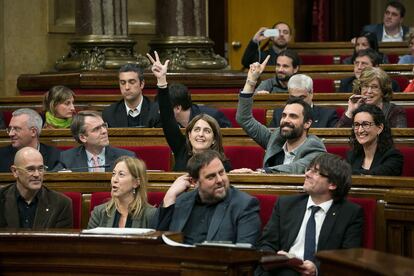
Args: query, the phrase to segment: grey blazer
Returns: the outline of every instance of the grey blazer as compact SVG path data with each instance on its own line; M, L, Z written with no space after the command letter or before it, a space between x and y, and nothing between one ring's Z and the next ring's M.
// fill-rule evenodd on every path
M112 209L109 217L107 214L105 208L108 203L104 203L99 205L94 208L90 218L88 224L87 228L89 229L99 227L113 227L114 220L115 216L115 208ZM152 222L155 213L157 209L151 206L148 206L144 208L142 215L138 218L132 218L132 228L153 228L154 226Z
M286 140L279 135L280 131L280 128L278 128L271 130L257 121L252 115L253 97L239 96L238 109L237 108L236 120L249 136L257 142L260 146L266 150L263 162L263 166L273 156L283 151L283 146ZM327 151L322 141L314 135L309 135L306 140L297 150L296 156L291 164L283 164L265 168L267 172L275 173L280 172L294 174L303 174L306 168L315 157L321 153Z
M70 199L63 194L50 190L44 186L38 191L39 195L37 208L33 225L33 229L62 228L73 228L73 220L72 203ZM16 197L16 184L14 183L0 189L0 227L15 228L20 228L19 214Z
M261 222L259 215L259 202L257 198L253 197L230 186L228 193L225 199L217 205L210 224L206 238L209 241L230 241L233 243L249 243L255 245L260 234ZM174 208L174 212L169 227L169 231L182 231L188 220L192 211L198 191L196 188L195 190L181 194L177 199Z
M60 170L64 168L69 169L75 172L88 172L88 165L86 151L84 145L78 147L67 150L60 153L60 157L59 164L54 171ZM123 149L115 148L108 145L105 149L105 164L108 166L104 168L106 172L112 172L114 165L114 161L119 157L125 155L133 157L137 157L134 152Z

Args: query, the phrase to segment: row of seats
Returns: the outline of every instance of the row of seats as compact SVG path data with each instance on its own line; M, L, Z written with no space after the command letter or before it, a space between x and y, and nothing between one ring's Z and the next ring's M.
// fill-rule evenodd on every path
M360 198L351 198L350 196L349 200L359 205L363 208L365 221L364 228L364 233L363 246L366 248L374 248L375 240L375 229L376 207L376 199ZM256 194L255 197L259 200L260 206L260 216L262 224L262 228L266 225L271 216L274 205L278 198L278 195L262 194ZM80 192L64 192L65 195L72 199L74 224L74 228L80 229L81 225L82 196ZM95 192L91 194L90 211L91 212L95 206L102 204L110 199L110 192ZM164 192L148 192L148 200L151 205L158 207L162 201L165 194Z
M172 154L170 148L167 146L119 146L122 148L135 152L137 156L138 156L145 161L148 170L152 170L171 171L172 165ZM258 168L262 168L264 153L265 153L264 149L257 145L258 146L224 146L224 151L226 156L231 162L233 169L242 168L250 168L254 170ZM414 161L414 147L402 145L397 145L397 148L402 152L404 159L403 176L414 176L414 170L410 169ZM346 154L350 149L350 147L346 145L336 145L326 144L327 151L330 153L336 154L346 159ZM60 149L65 150L71 147L59 147Z
M329 55L317 54L311 55L299 54L299 55L301 59L301 64L304 65L321 65L338 64L342 64L343 60L350 56L348 55ZM399 60L400 55L396 54L387 54L388 59L390 64L397 64Z

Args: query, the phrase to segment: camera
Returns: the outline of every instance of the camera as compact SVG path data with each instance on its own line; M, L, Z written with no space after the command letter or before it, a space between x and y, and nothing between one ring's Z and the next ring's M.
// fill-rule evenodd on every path
M267 37L278 37L279 35L279 30L277 29L266 29L263 33L264 36Z

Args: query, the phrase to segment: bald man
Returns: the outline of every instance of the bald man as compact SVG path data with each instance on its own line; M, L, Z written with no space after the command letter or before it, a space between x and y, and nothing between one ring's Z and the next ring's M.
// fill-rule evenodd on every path
M10 168L17 182L9 185L0 189L0 227L13 228L39 229L56 228L72 228L73 224L72 203L70 199L60 193L50 190L43 186L43 176L46 169L42 156L39 151L31 147L25 147L16 152L14 163Z

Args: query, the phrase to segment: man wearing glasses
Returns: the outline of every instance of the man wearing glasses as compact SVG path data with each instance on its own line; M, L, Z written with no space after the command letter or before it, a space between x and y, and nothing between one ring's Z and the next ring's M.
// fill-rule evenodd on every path
M70 199L59 193L51 190L43 186L43 175L47 168L44 164L42 155L35 149L31 147L24 147L17 152L14 159L14 165L11 166L11 170L16 180L16 183L11 184L0 189L0 227L5 228L19 228L34 229L57 228L73 228L72 204Z
M351 177L352 171L350 165L338 156L327 153L322 153L313 160L306 171L303 188L306 194L286 196L281 196L275 205L270 220L264 229L258 247L263 250L283 255L293 255L297 258L303 260L303 264L293 267L270 270L268 275L317 275L318 260L314 258L317 251L324 250L355 248L362 246L363 221L363 211L360 206L347 201L346 197L351 186ZM259 267L257 275L261 275L264 271ZM295 274L293 270L300 272Z
M125 155L135 157L134 153L130 151L109 146L108 129L108 124L104 122L99 113L95 111L80 111L74 117L71 126L71 131L74 138L81 146L61 152L60 159L60 163L57 169L60 170L64 169L79 172L109 172L113 170L113 162L119 157Z
M10 172L10 168L13 162L16 152L23 147L31 147L38 150L43 157L44 163L49 169L53 169L58 163L60 154L60 150L51 146L46 145L39 142L39 136L42 129L43 121L40 115L34 110L26 108L16 110L12 113L12 117L10 121L9 126L6 130L10 138L11 144L5 147L0 148L0 172Z

